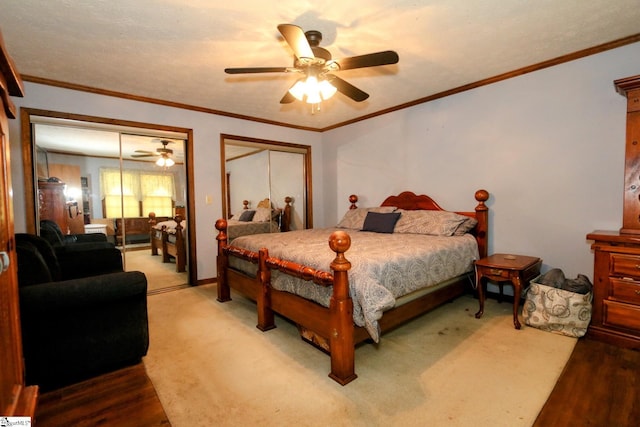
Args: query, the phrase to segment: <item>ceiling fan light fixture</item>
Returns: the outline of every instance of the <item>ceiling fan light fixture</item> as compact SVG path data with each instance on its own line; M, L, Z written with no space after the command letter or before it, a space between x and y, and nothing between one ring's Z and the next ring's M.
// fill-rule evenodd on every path
M174 165L175 163L172 159L163 155L156 161L156 165L162 167L170 167Z
M299 101L303 101L306 93L306 85L305 81L303 79L299 80L289 89L289 93L293 96Z
M337 91L337 89L330 83L326 80L322 80L319 84L319 89L323 99L326 100L332 97Z
M310 76L305 79L307 80L302 79L297 81L294 86L289 89L289 93L294 97L300 101L305 101L311 104L317 104L332 97L338 90L330 83L324 79L319 81L315 76Z
M306 102L312 104L319 104L322 100L318 81L315 76L309 76L306 81Z

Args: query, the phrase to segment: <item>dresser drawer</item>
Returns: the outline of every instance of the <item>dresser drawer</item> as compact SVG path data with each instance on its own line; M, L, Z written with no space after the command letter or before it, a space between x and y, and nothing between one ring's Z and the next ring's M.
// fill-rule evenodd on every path
M624 280L612 278L610 280L610 291L609 298L614 300L639 305L640 307L640 282L632 280Z
M640 256L631 255L615 254L611 254L611 264L610 271L613 276L622 277L627 277L640 278Z
M604 301L604 309L603 324L606 326L611 326L630 329L640 332L640 307L613 301Z

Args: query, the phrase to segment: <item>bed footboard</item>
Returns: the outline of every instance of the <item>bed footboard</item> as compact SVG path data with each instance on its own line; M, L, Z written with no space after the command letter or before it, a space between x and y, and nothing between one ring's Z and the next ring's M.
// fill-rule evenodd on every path
M175 242L169 239L169 232L164 225L161 230L155 228L158 222L155 213L151 212L149 215L151 251L151 255L154 256L161 254L163 263L169 263L172 256L175 259L177 272L186 272L186 240L184 234L184 230L181 224L184 218L181 214L177 214L173 219L176 223L176 227L174 232Z
M277 312L304 327L319 331L329 344L331 363L329 377L344 386L358 377L355 373L355 351L354 340L353 303L350 297L348 275L351 264L344 255L351 245L351 238L345 231L336 231L329 237L329 246L337 255L330 265L332 274L289 261L270 257L267 249L261 249L258 253L232 246L227 243L227 220L221 219L216 222L218 246L217 266L218 270L218 302L231 301L230 290L231 286L256 301L258 316L258 329L265 331L275 327L274 313ZM299 278L312 281L321 286L331 286L333 290L328 309L289 293L276 291L271 288L271 273L274 269ZM234 256L258 264L258 271L254 279L229 270L229 256ZM328 310L326 316L317 316L309 314L319 310ZM229 281L229 274L238 275L237 280Z

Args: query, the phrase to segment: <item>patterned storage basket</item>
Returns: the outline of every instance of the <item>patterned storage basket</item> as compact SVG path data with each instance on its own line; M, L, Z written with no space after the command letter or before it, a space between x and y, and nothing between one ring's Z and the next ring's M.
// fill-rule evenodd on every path
M525 292L525 301L522 312L525 324L546 331L573 337L584 337L591 319L592 302L592 292L585 294L576 293L536 283L537 278L531 281L529 288Z

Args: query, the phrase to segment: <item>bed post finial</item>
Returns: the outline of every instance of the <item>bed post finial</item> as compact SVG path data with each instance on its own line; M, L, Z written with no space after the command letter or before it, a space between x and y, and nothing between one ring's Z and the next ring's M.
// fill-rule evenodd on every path
M358 196L354 194L353 194L349 196L349 201L351 204L349 208L350 210L352 209L356 209L357 207L356 203L358 202Z
M489 196L489 192L483 189L480 189L476 191L475 195L475 199L483 204L488 200Z
M218 219L215 224L215 227L219 232L216 238L218 242L217 267L217 301L222 302L231 301L230 292L230 288L227 279L226 273L228 265L228 256L223 249L227 246L227 221L224 219Z
M476 219L478 220L478 224L476 227L476 237L478 241L480 258L488 256L488 213L489 209L485 203L490 198L489 192L483 189L480 189L475 192L475 199L479 202L475 209L476 213Z
M294 200L289 196L284 197L285 206L282 215L280 228L281 232L286 232L290 231L291 223L291 202Z

